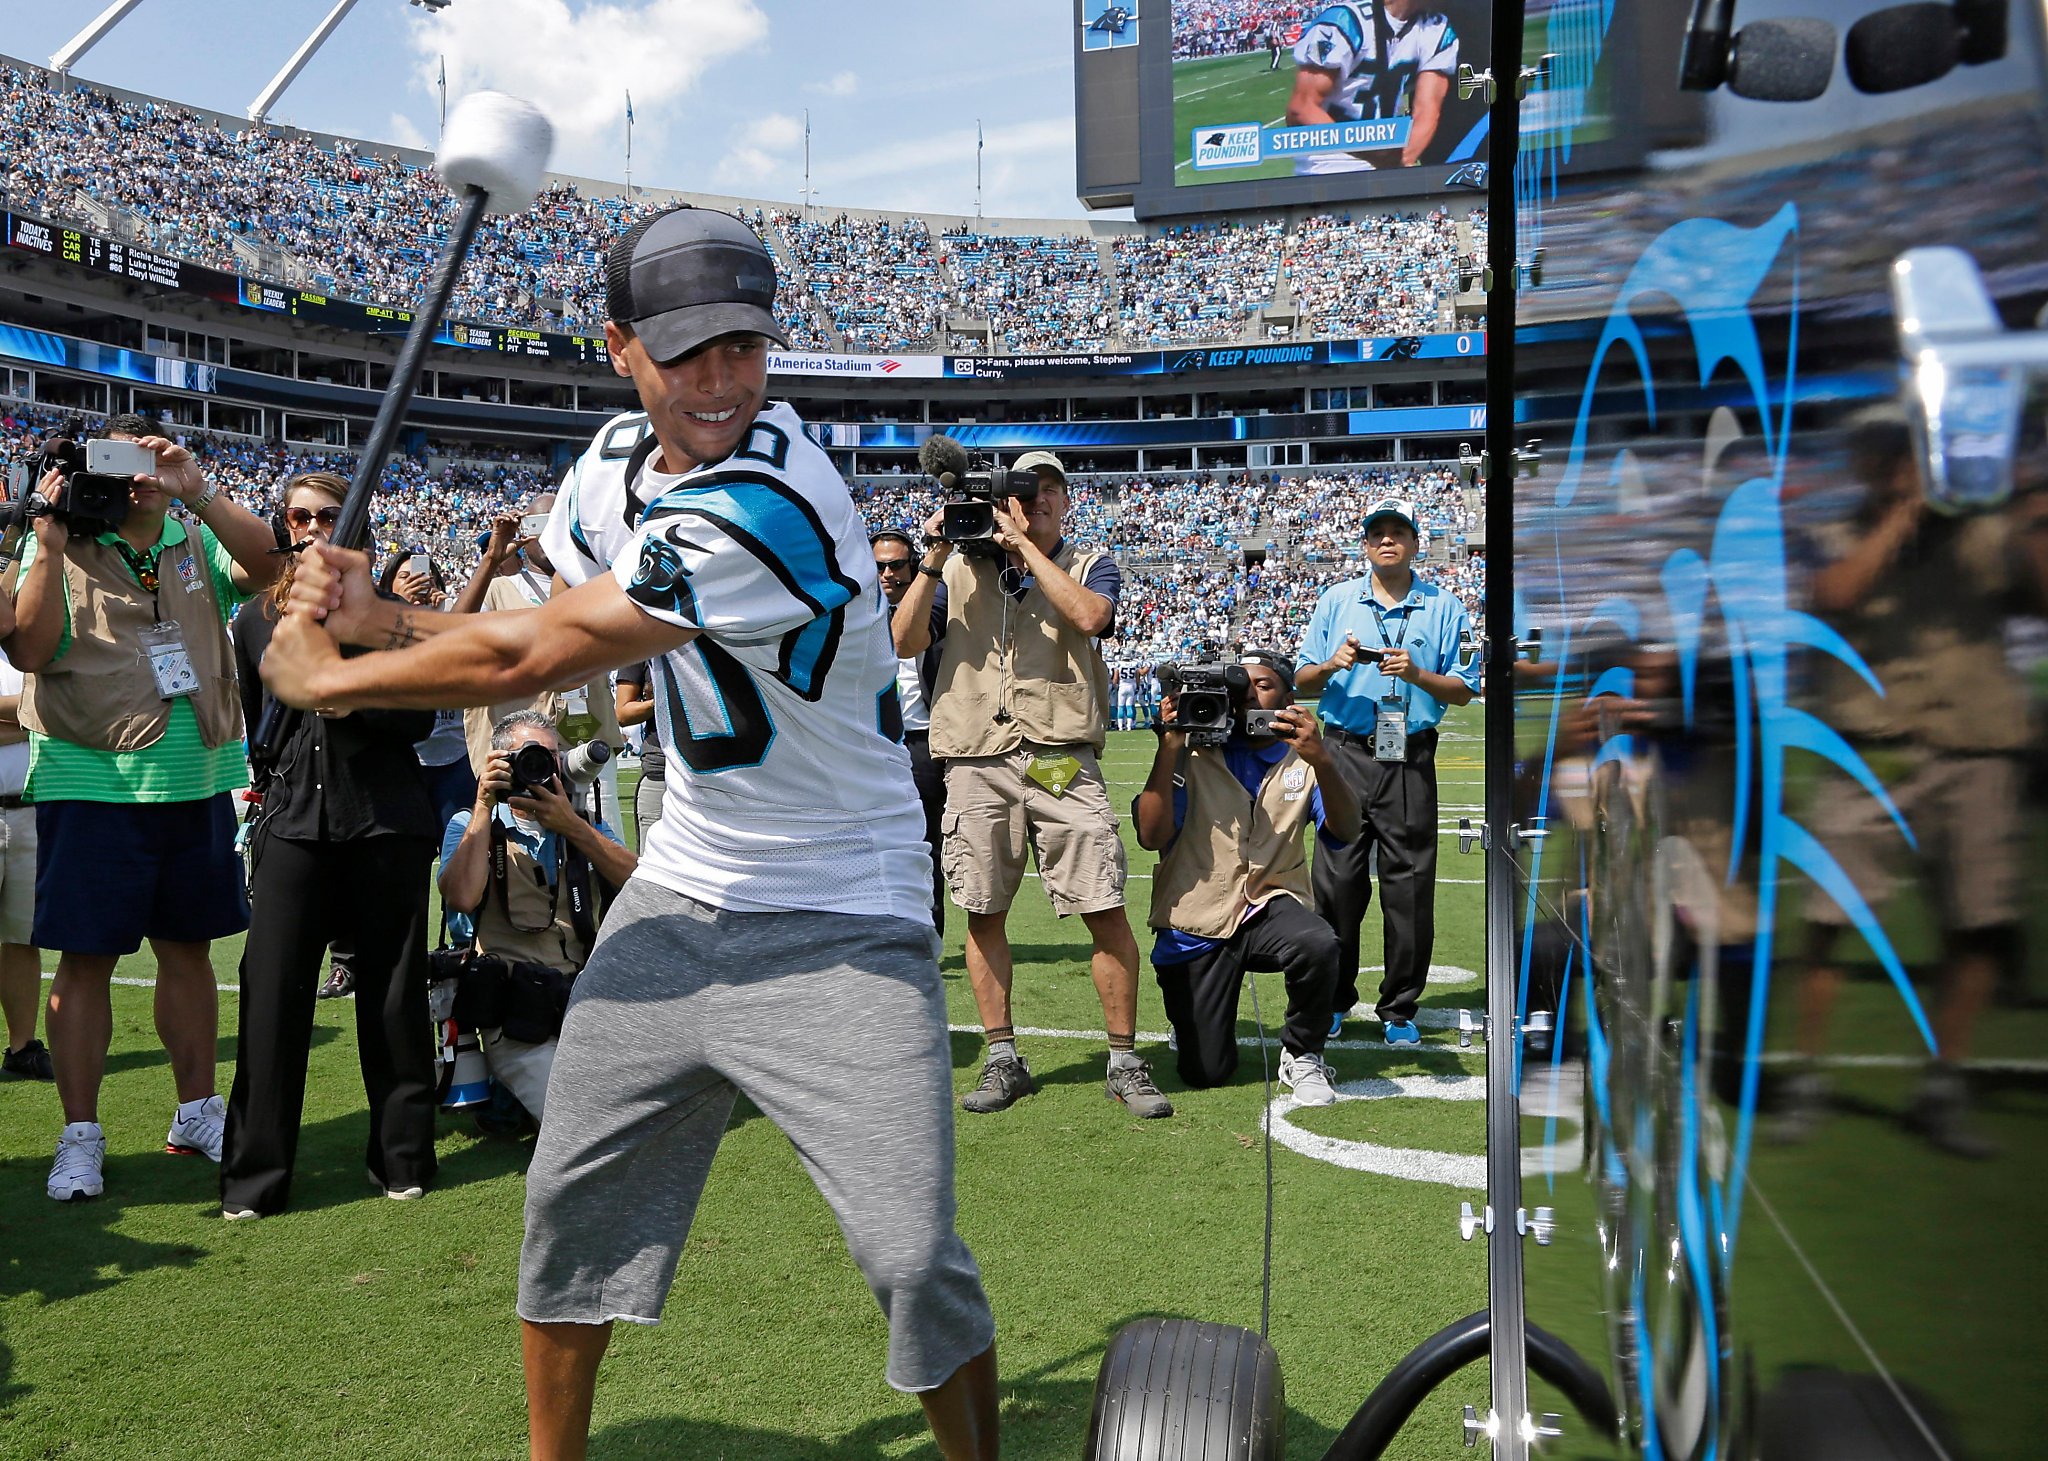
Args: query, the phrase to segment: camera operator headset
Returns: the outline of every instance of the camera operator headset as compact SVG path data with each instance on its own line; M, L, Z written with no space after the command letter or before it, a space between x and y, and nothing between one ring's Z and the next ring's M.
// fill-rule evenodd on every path
M571 774L563 739L548 715L531 709L511 712L495 722L475 806L451 820L443 845L440 890L457 937L473 934L474 950L460 973L453 1014L458 1027L477 1032L490 1071L538 1121L543 1119L547 1083L571 985L588 960L605 904L639 864L609 826L591 819L581 804L589 794Z
M1096 759L1107 737L1108 672L1097 640L1113 631L1122 578L1106 552L1078 548L1061 534L1068 496L1064 467L1052 452L1029 452L1007 473L974 471L959 443L935 436L920 453L921 464L947 491L949 501L926 522L926 547L916 578L892 613L892 632L898 657L920 656L935 639L942 647L931 712L929 754L945 761L944 865L951 896L969 917L965 958L989 1050L979 1086L961 1101L968 1112L999 1112L1037 1088L1016 1048L1011 1009L1012 963L1005 921L1024 872L1027 842L1036 849L1041 879L1057 915L1079 914L1093 938L1092 966L1110 1047L1106 1093L1140 1117L1167 1117L1173 1110L1136 1054L1137 947L1124 910L1125 852Z
M433 725L431 711L367 710L343 716L297 715L270 757L252 766L263 797L248 836L252 919L241 962L237 1067L227 1109L221 1176L222 1212L233 1219L284 1212L289 1200L302 1112L320 963L331 943L354 978L359 1055L369 1112L366 1169L391 1197L419 1196L434 1177L434 1057L427 1019L428 874L439 828L413 746ZM260 723L264 696L259 672L304 543L330 539L348 486L338 475L314 471L291 479L276 519L284 570L273 593L241 606L234 623L235 655L247 723Z
M1250 649L1233 665L1161 668L1177 688L1164 699L1158 746L1149 779L1132 806L1139 846L1159 852L1149 922L1157 934L1151 960L1177 1040L1178 1072L1191 1088L1213 1087L1227 1081L1238 1067L1237 1012L1245 971L1284 971L1287 995L1280 1079L1301 1105L1329 1105L1336 1097L1324 1059L1341 950L1335 932L1315 911L1303 833L1313 825L1320 834L1318 854L1357 840L1362 826L1358 802L1317 731L1314 714L1294 703L1292 667L1272 650ZM1223 713L1180 714L1197 695L1227 704Z

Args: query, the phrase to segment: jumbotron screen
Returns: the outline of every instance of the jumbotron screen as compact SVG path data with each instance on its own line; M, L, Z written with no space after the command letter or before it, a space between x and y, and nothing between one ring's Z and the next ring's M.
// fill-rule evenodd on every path
M1487 120L1482 97L1458 97L1458 65L1487 66L1486 6L1467 0L1170 0L1175 186L1180 187L1295 177L1329 178L1419 168L1416 191L1437 191L1444 182L1439 169L1486 161Z

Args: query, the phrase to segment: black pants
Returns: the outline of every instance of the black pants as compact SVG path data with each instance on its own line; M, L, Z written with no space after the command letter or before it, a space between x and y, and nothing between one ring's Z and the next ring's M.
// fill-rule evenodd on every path
M1281 1044L1289 1054L1320 1053L1326 1042L1340 959L1338 940L1327 922L1290 896L1275 897L1232 937L1204 955L1183 963L1155 967L1155 975L1177 1038L1177 1073L1191 1089L1220 1085L1233 1075L1240 1061L1235 1028L1245 970L1286 973L1287 1004Z
M1406 763L1380 762L1373 757L1371 737L1351 735L1335 729L1325 732L1338 766L1360 801L1366 833L1346 848L1334 850L1317 839L1312 880L1318 910L1335 931L1342 951L1335 1009L1348 1011L1358 1002L1359 928L1372 899L1371 860L1375 850L1384 926L1385 968L1375 1006L1383 1021L1412 1021L1425 989L1434 940L1434 895L1438 841L1438 805L1434 758L1438 736L1434 729L1410 736Z
M913 775L925 816L925 836L933 861L933 913L938 932L943 936L945 925L946 893L941 861L942 823L945 801L944 765L932 757L929 751L928 732L914 731L906 734L905 742L911 756Z
M302 1115L316 993L323 954L330 941L346 937L356 978L356 1011L360 1064L370 1111L366 1167L386 1186L427 1186L434 1176L435 1060L426 995L428 876L434 849L427 841L391 835L329 844L266 837L259 828L252 836L252 918L241 967L236 1074L228 1105L221 1169L222 1207L273 1214L287 1207Z

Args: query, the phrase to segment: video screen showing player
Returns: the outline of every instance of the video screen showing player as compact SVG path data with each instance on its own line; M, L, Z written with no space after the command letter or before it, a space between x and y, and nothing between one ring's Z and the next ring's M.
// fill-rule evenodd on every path
M1423 0L1362 0L1329 5L1305 28L1293 50L1295 81L1286 120L1295 126L1366 120L1408 119L1407 138L1399 147L1381 150L1304 153L1293 160L1296 173L1305 175L1418 165L1434 140L1459 60L1459 37L1450 19Z
M1176 186L1453 164L1484 160L1486 128L1483 101L1460 102L1452 85L1462 55L1475 43L1484 50L1485 14L1480 0L1172 0L1172 35Z

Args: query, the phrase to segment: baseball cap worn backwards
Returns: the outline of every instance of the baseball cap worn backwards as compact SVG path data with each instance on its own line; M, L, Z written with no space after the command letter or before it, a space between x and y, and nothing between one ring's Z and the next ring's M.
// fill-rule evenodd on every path
M685 205L644 218L611 244L606 263L607 316L632 329L654 361L672 361L725 334L759 333L787 349L789 340L772 313L777 277L772 256L751 229L730 214Z
M1385 499L1374 503L1365 517L1363 527L1367 531L1380 519L1390 517L1396 518L1419 536L1419 529L1411 510L1407 504L1395 499Z

